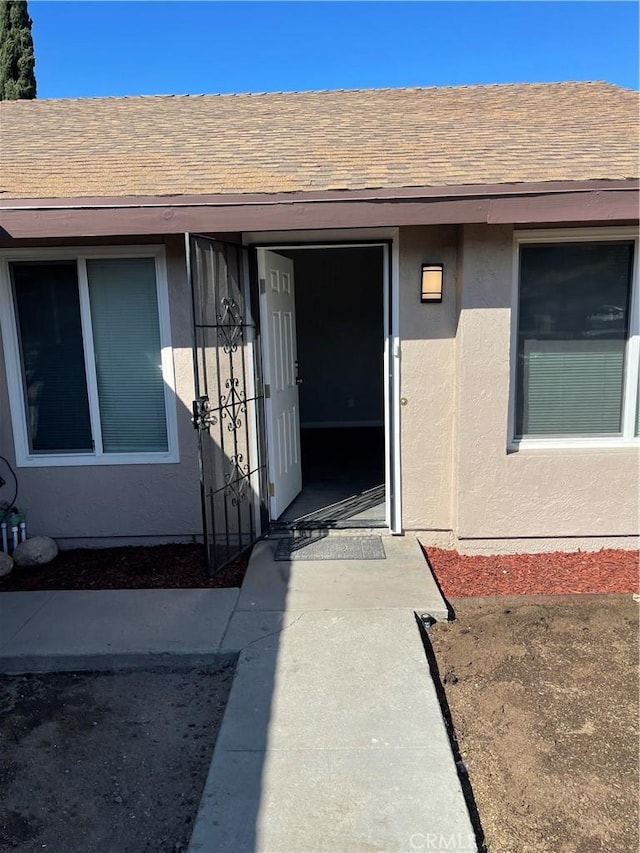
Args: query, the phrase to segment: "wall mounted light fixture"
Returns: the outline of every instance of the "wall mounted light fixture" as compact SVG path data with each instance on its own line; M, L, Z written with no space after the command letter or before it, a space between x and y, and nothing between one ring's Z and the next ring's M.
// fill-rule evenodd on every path
M443 264L439 263L422 263L421 288L421 303L438 303L442 302L443 294Z

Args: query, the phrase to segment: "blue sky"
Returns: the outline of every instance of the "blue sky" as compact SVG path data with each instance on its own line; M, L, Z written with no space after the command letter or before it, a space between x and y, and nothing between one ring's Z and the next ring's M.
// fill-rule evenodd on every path
M628 87L638 88L638 5L634 2L374 2L156 2L122 2L31 0L29 8L33 21L39 98L143 94L200 93L540 81L602 79Z

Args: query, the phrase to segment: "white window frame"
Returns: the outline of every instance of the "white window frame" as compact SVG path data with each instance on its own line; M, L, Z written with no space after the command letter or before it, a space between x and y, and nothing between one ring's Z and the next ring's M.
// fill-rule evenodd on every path
M638 291L639 246L638 229L634 227L602 227L594 228L532 230L514 231L512 304L511 309L510 380L508 446L509 451L563 448L606 448L639 447L640 438L634 435L636 408L638 404L638 379L640 355L640 295ZM520 247L527 244L544 243L621 241L630 241L634 242L634 258L632 275L628 338L625 351L625 364L622 429L621 435L612 436L578 436L523 438L516 438L516 411L518 352Z
M172 351L167 272L164 247L155 245L116 247L77 247L44 249L14 249L0 251L0 327L2 334L17 467L49 467L172 463L179 462L174 369ZM94 355L87 274L87 260L113 258L153 258L155 263L156 286L168 449L162 452L108 453L103 452L97 380ZM26 414L27 410L22 375L22 367L15 309L11 286L9 263L13 261L45 262L71 259L76 262L90 420L94 450L81 453L30 453Z

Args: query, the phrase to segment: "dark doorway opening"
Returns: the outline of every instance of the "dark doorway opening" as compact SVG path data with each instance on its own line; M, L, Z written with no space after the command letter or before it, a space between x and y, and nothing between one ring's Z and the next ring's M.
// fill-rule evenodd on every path
M384 251L381 245L274 250L294 260L297 354L301 384L299 388L302 491L277 520L276 525L307 527L355 527L386 526L385 477L384 355L385 330L384 293Z
M377 526L385 524L384 449L384 427L301 429L303 490L280 518L280 522L340 522L363 526Z

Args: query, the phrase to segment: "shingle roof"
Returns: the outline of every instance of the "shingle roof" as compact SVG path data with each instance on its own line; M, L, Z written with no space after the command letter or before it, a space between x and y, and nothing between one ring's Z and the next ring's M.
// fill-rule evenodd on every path
M601 82L565 83L191 96L150 96L1 102L0 108L0 198L47 198L101 196L288 192L292 191L443 186L474 184L632 178L638 176L638 93Z

